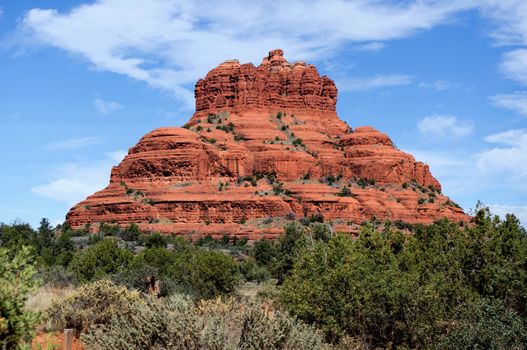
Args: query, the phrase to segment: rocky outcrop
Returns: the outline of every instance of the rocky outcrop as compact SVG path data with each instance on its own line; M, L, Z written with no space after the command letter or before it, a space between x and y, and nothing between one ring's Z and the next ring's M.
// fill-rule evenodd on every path
M337 90L332 80L319 74L314 66L301 63L288 63L280 50L273 50L258 67L232 60L221 64L196 83L196 112L184 128L170 127L157 129L146 135L131 149L119 166L113 168L109 185L72 208L66 219L75 229L90 223L94 229L101 222L115 222L121 225L137 223L144 229L163 232L199 236L207 234L245 236L253 239L278 234L286 221L316 215L332 222L336 230L353 231L362 223L374 217L383 220L399 220L410 223L429 223L444 217L457 221L469 220L462 210L441 192L441 185L430 173L428 166L396 148L388 136L370 127L351 128L336 115Z

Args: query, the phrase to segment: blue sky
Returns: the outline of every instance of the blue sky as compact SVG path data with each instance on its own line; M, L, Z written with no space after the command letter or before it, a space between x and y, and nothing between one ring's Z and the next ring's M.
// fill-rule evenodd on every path
M316 64L320 72L335 80L339 90L338 115L352 126L370 125L388 134L399 148L426 162L443 185L443 191L469 211L479 199L498 214L513 212L527 224L527 2L508 0L455 1L295 0L284 2L225 0L214 1L168 0L30 1L3 0L0 4L0 162L0 223L19 219L35 225L43 216L55 223L62 222L69 207L107 184L111 169L144 134L157 127L183 125L193 113L193 87L197 79L224 60L236 58L257 64L270 49L282 48L290 61L301 60Z

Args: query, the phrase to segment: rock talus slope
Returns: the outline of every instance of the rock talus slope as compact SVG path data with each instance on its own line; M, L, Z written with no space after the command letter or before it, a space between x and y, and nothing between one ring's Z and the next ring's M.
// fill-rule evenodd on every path
M336 115L337 88L332 80L319 74L314 66L302 62L290 63L286 61L281 50L273 50L258 67L233 60L222 63L197 82L195 90L196 112L184 128L166 127L157 129L144 136L129 152L122 162L112 169L109 185L72 208L67 215L67 220L75 229L90 224L93 230L100 222L124 224L137 223L142 229L170 233L199 236L206 235L237 235L254 239L280 234L285 221L314 215L332 223L336 230L353 232L363 222L372 218L413 223L429 223L444 217L457 221L468 221L462 209L441 193L441 185L430 173L428 166L396 148L388 136L370 127L351 128Z

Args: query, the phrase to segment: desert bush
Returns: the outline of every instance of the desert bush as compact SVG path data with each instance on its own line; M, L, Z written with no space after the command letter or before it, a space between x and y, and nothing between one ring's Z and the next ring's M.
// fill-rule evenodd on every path
M108 280L100 280L83 286L65 298L54 302L46 312L47 317L57 329L72 328L76 330L77 334L93 325L97 325L108 324L114 315L129 315L135 308L135 304L140 303L140 296L138 292L130 292L125 286L119 286Z
M117 315L107 324L90 328L88 332L82 339L89 348L97 350L114 349L202 349L206 350L235 349L267 350L276 349L324 349L321 335L312 328L301 323L281 312L277 312L271 317L264 313L257 304L242 305L230 299L225 302L218 299L202 302L195 305L188 299L180 295L175 295L165 301L146 298L145 303L134 303L134 311L126 315Z
M23 342L31 340L36 325L40 319L39 314L27 310L25 304L29 294L36 288L38 282L35 278L36 270L34 259L28 247L23 246L18 248L16 253L4 248L0 248L0 274L1 278L0 287L0 345L5 349L15 349L22 345Z

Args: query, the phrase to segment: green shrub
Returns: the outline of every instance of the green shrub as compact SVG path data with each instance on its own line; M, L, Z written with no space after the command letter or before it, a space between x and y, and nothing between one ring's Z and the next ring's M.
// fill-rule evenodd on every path
M276 254L276 248L274 242L266 239L262 239L255 242L254 243L251 250L251 255L259 265L267 266L271 266L274 261Z
M521 317L513 311L506 309L500 301L494 300L481 299L475 303L469 303L463 306L460 311L454 323L452 322L448 330L440 339L438 348L448 349L524 349L527 342L527 329L523 323Z
M344 235L335 235L326 243L322 240L303 245L293 257L293 268L286 276L281 289L281 303L293 314L308 322L313 322L325 332L327 339L336 342L344 336L365 340L369 347L437 348L464 348L473 341L480 348L515 348L514 339L521 339L521 321L525 321L527 286L527 234L514 216L508 216L503 221L491 216L488 210L476 213L473 227L461 229L457 223L441 220L429 226L409 226L415 233L410 236L391 231L390 225L385 225L383 232L376 231L371 224L364 225L357 239ZM481 299L496 299L503 305L490 303ZM437 346L441 342L446 346Z
M168 242L168 237L164 235L162 235L158 233L153 233L151 234L146 234L142 235L140 240L138 242L139 244L144 246L147 248L164 248L167 246Z
M119 237L125 241L136 241L140 238L141 232L138 225L134 223L131 223L124 229L120 231L119 236Z
M240 271L246 281L259 283L270 279L271 275L268 269L264 266L260 266L252 259L244 259L240 264Z
M242 305L231 300L224 302L217 300L199 303L196 307L187 299L176 294L165 302L148 298L142 303L134 303L134 311L127 315L118 315L108 324L101 327L91 327L82 340L91 349L97 350L116 349L171 349L192 350L199 349L208 350L231 349L263 350L280 349L298 350L327 348L323 343L321 335L312 328L281 312L276 312L273 317L268 317L257 304Z
M98 279L104 278L115 273L128 266L133 257L132 253L126 249L119 247L114 239L107 238L98 243L94 246L78 252L74 256L72 261L70 267L76 278L79 282L92 281Z
M295 146L301 146L303 144L301 139L297 138L291 143Z
M240 280L239 264L231 257L217 251L210 251L198 249L193 249L179 254L178 262L170 266L167 273L171 279L178 282L195 297L207 299L216 297L222 295L232 293Z
M92 283L84 285L66 297L55 301L46 311L47 317L52 323L56 329L73 328L77 334L91 326L108 324L115 315L126 315L130 314L136 303L140 303L140 293L128 291L126 287L116 285L112 282L108 280L101 280Z
M292 268L296 254L306 245L306 232L303 227L293 222L286 225L284 230L284 234L278 238L276 246L276 261L272 269L273 276L278 279L278 283L281 283L289 273Z
M28 246L20 246L16 251L16 253L4 248L0 248L0 274L1 278L0 287L0 345L5 349L11 349L16 348L31 340L35 332L35 328L41 317L36 313L27 310L25 304L28 296L36 287L39 281L35 279L36 270L34 259Z
M350 190L349 186L344 186L337 194L337 196L344 197L352 197L353 195L352 191Z

